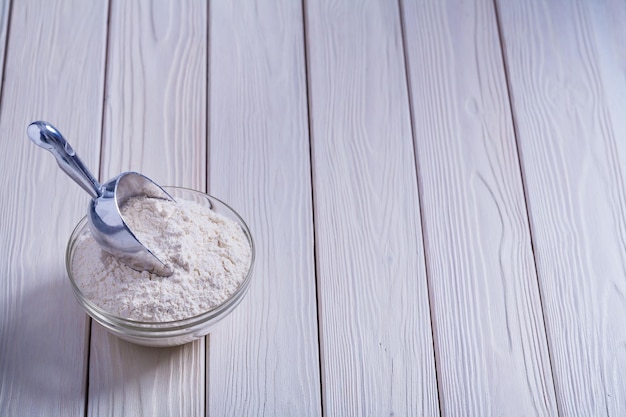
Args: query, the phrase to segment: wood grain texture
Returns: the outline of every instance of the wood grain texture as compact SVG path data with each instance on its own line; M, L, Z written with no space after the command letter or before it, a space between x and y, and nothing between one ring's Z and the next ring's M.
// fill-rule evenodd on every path
M67 1L62 4L51 2L18 1L13 5L6 59L0 117L0 211L0 254L0 416L84 416L87 349L87 317L74 299L67 277L64 263L65 247L73 227L86 212L88 195L58 168L52 155L34 145L26 136L26 126L34 120L43 119L54 123L68 139L89 167L98 169L106 31L106 2Z
M410 120L401 31L398 6L385 1L349 2L307 2L307 33L310 105L314 176L316 247L318 274L324 408L326 416L364 415L405 415L434 416L439 414L431 328Z
M116 175L121 169L139 171L159 184L181 186L205 191L206 168L207 22L207 5L195 0L175 1L151 1L128 2L112 0L105 105L103 152L103 171L106 177Z
M406 48L410 80L415 142L421 187L422 211L430 286L442 413L447 416L556 416L557 411L539 290L532 251L529 229L494 7L490 1L428 1L404 0L403 5Z
M626 245L626 193L625 189L626 157L624 106L626 55L626 38L622 20L626 15L626 5L622 2L547 1L529 0L517 2L501 1L498 5L515 119L526 184L535 252L543 298L558 402L562 416L614 416L626 414L626 327L622 318L626 316Z
M320 416L321 405L316 305L311 191L307 113L303 20L300 2L259 0L255 1L212 2L210 6L210 125L209 192L233 206L247 222L254 237L257 251L253 277L249 292L238 309L210 335L208 347L207 380L207 414L219 416Z
M133 170L141 172L161 184L183 186L206 191L206 65L207 5L198 1L136 2L112 1L110 14L102 169L102 179L110 178L122 171ZM205 344L203 340L174 349L149 349L130 344L110 335L99 325L94 324L92 330L89 383L89 415L204 416Z
M128 416L204 416L205 344L204 340L170 348L150 348L130 344L108 333L95 322L92 326L89 384L89 415Z

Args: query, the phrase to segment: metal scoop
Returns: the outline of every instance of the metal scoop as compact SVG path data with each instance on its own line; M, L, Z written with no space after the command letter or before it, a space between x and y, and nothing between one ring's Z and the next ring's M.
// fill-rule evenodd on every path
M39 146L50 151L55 157L61 169L66 173L92 197L88 211L88 218L92 234L103 250L115 256L128 266L139 271L146 271L163 276L170 276L173 271L169 265L162 261L140 242L124 221L119 209L129 198L137 196L145 196L175 201L170 195L150 179L136 172L123 172L116 177L101 185L84 165L72 148L55 127L45 121L37 121L30 124L27 129L27 134L32 141Z

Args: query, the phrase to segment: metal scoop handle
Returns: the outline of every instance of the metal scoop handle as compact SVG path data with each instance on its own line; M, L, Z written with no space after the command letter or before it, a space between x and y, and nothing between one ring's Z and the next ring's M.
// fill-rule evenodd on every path
M102 193L100 184L86 167L76 154L71 146L53 125L43 121L37 121L30 124L27 129L27 134L32 141L39 146L50 151L55 157L60 168L87 192L94 199L100 197Z

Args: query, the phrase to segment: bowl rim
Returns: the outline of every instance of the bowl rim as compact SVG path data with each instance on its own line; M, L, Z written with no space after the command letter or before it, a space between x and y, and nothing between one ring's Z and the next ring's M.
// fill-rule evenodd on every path
M253 237L245 221L232 207L218 198L204 192L185 187L171 186L162 186L167 191L179 191L196 194L208 199L212 206L217 202L226 208L233 216L242 229L249 242L251 250L250 264L246 275L234 292L224 301L199 314L178 320L158 321L140 321L117 316L100 307L84 295L76 282L72 272L72 256L80 235L86 226L89 233L87 216L82 217L74 228L68 240L65 256L65 263L67 274L75 295L78 299L80 304L84 306L90 316L101 323L104 319L106 327L122 328L125 333L132 332L137 336L154 338L169 337L179 334L183 334L197 326L213 319L235 307L241 300L246 293L250 283L254 267L256 250Z

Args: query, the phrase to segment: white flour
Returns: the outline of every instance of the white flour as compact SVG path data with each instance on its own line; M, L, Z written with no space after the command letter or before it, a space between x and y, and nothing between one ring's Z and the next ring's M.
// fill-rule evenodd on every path
M121 209L123 218L140 241L161 259L172 266L174 273L169 277L162 277L146 272L135 271L102 250L90 234L85 234L77 245L72 265L73 274L77 284L85 296L101 308L117 316L143 322L161 322L188 318L199 314L227 299L239 286L249 270L251 259L251 249L242 229L237 223L195 202L178 199L176 203L147 197L131 198Z

